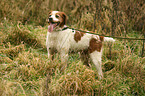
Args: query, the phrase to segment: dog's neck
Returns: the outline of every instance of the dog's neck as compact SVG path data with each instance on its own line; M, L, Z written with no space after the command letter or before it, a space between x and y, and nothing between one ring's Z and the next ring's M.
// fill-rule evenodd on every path
M62 31L68 29L69 27L65 25L64 25L62 29Z

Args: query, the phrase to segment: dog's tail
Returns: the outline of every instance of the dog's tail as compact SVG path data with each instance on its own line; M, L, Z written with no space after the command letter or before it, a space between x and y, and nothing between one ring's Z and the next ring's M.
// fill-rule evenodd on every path
M104 42L115 42L115 39L114 39L110 37L104 37Z
M107 42L115 42L115 39L111 38L112 37L107 37L95 35L93 35L93 37L100 40L100 41Z

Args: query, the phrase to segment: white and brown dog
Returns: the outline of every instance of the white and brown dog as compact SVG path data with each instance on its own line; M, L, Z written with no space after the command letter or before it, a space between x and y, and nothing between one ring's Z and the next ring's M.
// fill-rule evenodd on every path
M98 73L100 80L103 76L101 65L102 47L102 42L104 41L108 41L112 42L116 41L112 38L95 35L90 34L81 32L76 30L70 29L65 25L66 23L67 17L65 13L63 12L56 11L52 11L49 13L49 17L48 21L49 23L47 37L46 44L48 52L48 56L52 61L53 57L53 56L57 51L60 55L61 59L61 63L64 64L67 62L68 57L68 53L71 51L76 52L80 52L80 56L82 61L84 64L89 66L88 62L90 57L91 60L95 65L98 72Z

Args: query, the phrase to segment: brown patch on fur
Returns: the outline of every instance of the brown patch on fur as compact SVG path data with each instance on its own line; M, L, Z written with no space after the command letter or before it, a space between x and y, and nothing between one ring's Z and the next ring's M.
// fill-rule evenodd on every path
M83 37L85 33L78 31L76 31L74 35L74 40L77 42L81 40L81 37Z
M51 15L52 11L50 11L48 12L49 16Z
M58 26L63 27L66 23L67 19L67 15L63 12L59 12L55 14L61 16L57 18L60 20L60 25Z
M104 36L99 36L101 41L104 41Z
M102 42L97 40L98 39L93 38L90 40L89 49L89 53L91 53L97 50L99 53L101 51L102 47Z

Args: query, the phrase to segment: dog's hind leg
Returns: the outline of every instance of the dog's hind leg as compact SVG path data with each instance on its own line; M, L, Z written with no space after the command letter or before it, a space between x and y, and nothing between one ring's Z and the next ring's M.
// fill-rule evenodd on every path
M89 65L89 57L88 50L84 50L80 52L80 56L81 60L83 63L83 64L89 66L87 67L91 67Z
M95 65L98 72L99 78L101 80L103 76L101 65L101 60L102 52L95 51L91 53L90 52L90 57L92 61Z

